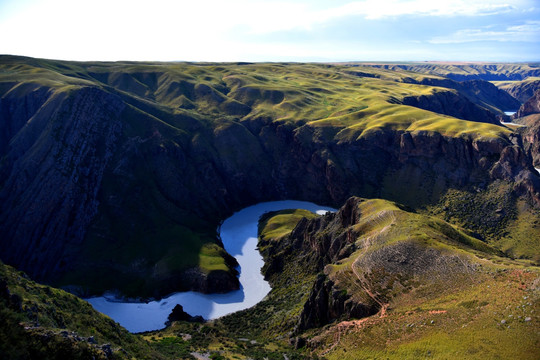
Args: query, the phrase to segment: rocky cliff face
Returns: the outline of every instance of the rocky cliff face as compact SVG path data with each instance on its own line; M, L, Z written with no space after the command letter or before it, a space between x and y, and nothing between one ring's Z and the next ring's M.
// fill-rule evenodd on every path
M540 90L537 90L532 97L523 104L519 109L517 113L513 115L514 120L526 126L517 130L519 131L524 141L524 146L526 151L532 159L533 165L540 168Z
M518 130L522 137L523 138L524 148L526 152L532 159L532 163L536 168L540 168L540 114L534 114L521 118L514 120L526 126L518 128Z
M528 115L540 113L540 90L539 90L535 92L533 96L526 101L519 109L516 114L513 115L513 118L520 118L524 117Z
M256 72L299 76L303 82L314 77L303 68L288 72L280 65L257 68L247 75L221 75L223 70L186 66L182 72L134 71L113 74L92 63L81 83L57 87L11 81L1 82L2 135L0 177L0 247L2 259L27 271L37 279L89 287L90 293L116 288L128 293L158 296L177 290L224 291L238 286L232 260L216 249L218 222L242 207L261 201L292 198L339 206L352 195L393 199L413 207L434 202L448 189L483 186L496 179L514 180L516 194L540 203L538 177L534 177L521 147L514 145L508 131L489 125L488 135L455 135L451 130L412 130L395 122L365 130L357 130L374 115L366 115L348 127L339 122L320 125L317 114L329 114L329 97L337 86L325 76L344 77L340 72L318 75L329 89L279 87L243 84L247 81L271 81ZM329 119L389 104L377 102L351 109L348 102L331 111ZM463 118L472 117L475 107L452 107L454 101L441 96L437 104ZM221 272L215 272L215 262L203 262L204 255L214 257ZM373 90L352 87L351 91L373 95ZM362 79L347 77L347 81L358 81L360 86L367 86ZM313 121L302 120L313 112L318 111ZM343 249L328 251L328 256L339 254ZM78 74L65 73L72 79L79 79ZM192 78L203 71L204 78Z
M403 98L403 104L418 107L427 110L467 120L486 122L497 124L498 121L495 115L491 112L478 106L471 102L466 98L458 95L458 94L449 91L447 92L437 92L432 95L426 95L407 97Z
M536 91L540 89L540 80L522 80L524 81L510 82L502 82L501 85L497 85L500 89L505 91L513 97L522 103L524 103L532 97Z

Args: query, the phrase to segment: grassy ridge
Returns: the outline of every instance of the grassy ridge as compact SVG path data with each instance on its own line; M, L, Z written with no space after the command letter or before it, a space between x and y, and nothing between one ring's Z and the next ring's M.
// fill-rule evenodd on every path
M299 221L304 218L311 219L316 217L317 215L308 210L300 209L291 209L289 210L282 210L274 212L269 212L264 214L259 221L260 222L259 231L260 229L259 237L261 241L278 241L283 237L289 234Z
M428 111L394 104L407 96L432 95L436 92L455 91L443 88L405 83L402 79L414 77L420 80L426 76L412 73L404 73L367 67L352 68L345 66L336 66L312 64L248 64L244 65L226 64L215 65L209 64L169 63L156 64L138 63L91 63L57 62L33 59L18 59L16 66L7 57L3 57L1 67L6 70L0 75L1 82L30 80L38 84L54 84L56 89L71 84L110 87L173 113L195 116L215 115L236 117L246 121L263 116L269 116L276 121L309 122L314 126L326 126L330 124L347 127L357 125L368 128L389 126L406 131L413 123L422 120L429 120L429 124L416 124L410 131L444 131L448 125L434 126L434 122L448 118ZM454 125L447 135L470 133L503 136L508 134L505 129L495 126L476 127L467 122L454 120Z

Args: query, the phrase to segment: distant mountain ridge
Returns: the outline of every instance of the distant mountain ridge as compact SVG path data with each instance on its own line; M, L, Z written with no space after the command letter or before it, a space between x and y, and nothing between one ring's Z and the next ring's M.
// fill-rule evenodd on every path
M529 77L540 77L540 66L537 64L506 64L502 63L484 64L473 63L467 64L458 64L446 63L428 62L426 63L394 64L371 64L368 66L391 70L403 70L426 74L443 76L458 81L463 81L480 79L486 81L524 80Z

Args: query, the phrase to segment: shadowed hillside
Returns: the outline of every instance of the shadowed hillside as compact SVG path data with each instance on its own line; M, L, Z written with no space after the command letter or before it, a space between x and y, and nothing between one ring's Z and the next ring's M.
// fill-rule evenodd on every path
M497 87L507 92L522 103L524 103L531 98L538 89L540 89L540 78L535 77L531 77L521 81L499 81L493 82Z

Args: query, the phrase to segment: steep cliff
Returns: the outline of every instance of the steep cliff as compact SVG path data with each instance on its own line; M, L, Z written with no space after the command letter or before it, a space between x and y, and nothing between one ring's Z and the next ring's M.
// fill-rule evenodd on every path
M522 103L524 103L533 96L536 91L540 89L540 79L536 78L530 78L520 81L504 81L494 82L495 85L502 90L503 90Z
M434 111L461 118L468 120L481 119L486 122L498 123L498 120L494 120L494 114L500 115L501 111L518 109L521 103L509 94L486 81L480 80L471 80L459 82L451 79L432 77L419 78L421 79L407 78L403 80L407 82L440 87L457 90L457 92L446 94L451 96L453 100L444 102L447 104L455 103L450 107L441 111L437 110L442 107L435 98L433 104L424 99L424 106L428 107L432 106Z
M519 109L513 116L513 118L521 118L527 116L527 115L536 114L540 113L540 90L537 90L532 97L527 100Z
M453 92L448 91L446 92L438 92L432 95L426 96L426 95L407 97L403 99L403 104L418 107L427 110L467 120L487 122L497 124L498 121L495 115L491 112L476 105L468 100L468 99Z
M18 102L25 104L28 97L43 105L32 107L35 112L13 111L3 121L16 124L19 129L10 140L8 153L3 157L0 220L4 239L0 248L5 261L18 264L21 268L30 269L39 280L49 278L54 273L65 270L70 248L80 246L84 238L85 232L98 210L97 194L106 168L114 151L123 126L118 118L126 105L119 98L96 88L84 87L63 91L39 90L30 94L24 93L16 101L9 97L13 91L8 92L7 107L19 108ZM40 95L45 95L45 100L40 100Z
M523 139L524 148L527 153L532 159L532 163L536 168L540 168L540 114L532 114L515 120L513 120L526 126L524 126L517 129Z
M540 167L540 89L539 89L525 102L513 116L515 122L525 125L517 130L522 135L525 150L532 159L533 165L538 168Z

